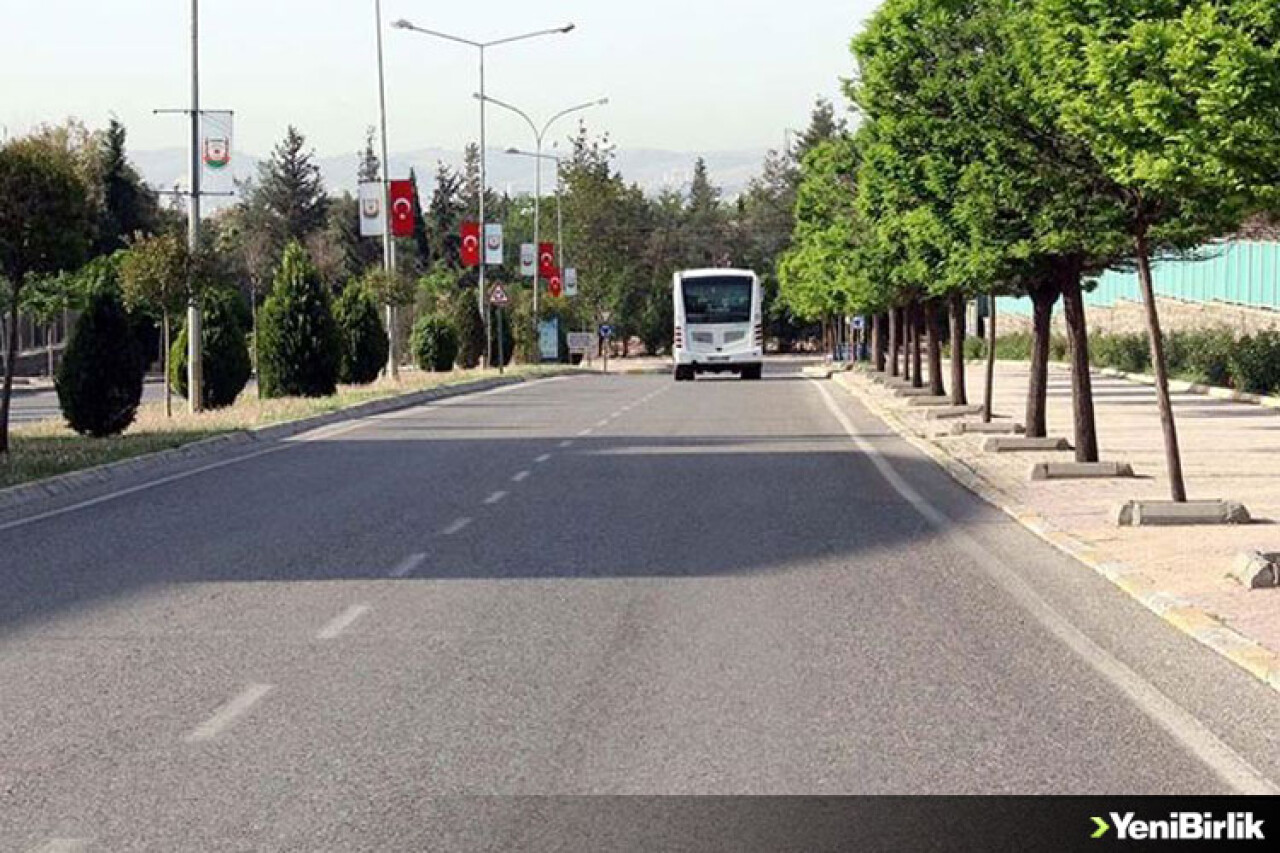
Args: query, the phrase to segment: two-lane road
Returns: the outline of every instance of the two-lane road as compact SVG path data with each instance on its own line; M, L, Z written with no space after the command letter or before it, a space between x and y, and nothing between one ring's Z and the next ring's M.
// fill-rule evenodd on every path
M1267 790L1280 775L1280 748L1269 731L1280 706L1271 692L1179 634L958 487L835 387L774 371L761 382L584 376L521 385L326 430L275 451L26 523L0 522L0 850L420 849L537 847L529 808L449 795L652 793L1206 793Z

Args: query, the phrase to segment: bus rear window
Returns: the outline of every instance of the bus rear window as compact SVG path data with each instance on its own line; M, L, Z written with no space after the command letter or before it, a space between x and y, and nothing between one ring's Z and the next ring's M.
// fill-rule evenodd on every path
M708 277L682 280L682 290L687 324L738 324L751 322L752 296L752 280L745 277Z

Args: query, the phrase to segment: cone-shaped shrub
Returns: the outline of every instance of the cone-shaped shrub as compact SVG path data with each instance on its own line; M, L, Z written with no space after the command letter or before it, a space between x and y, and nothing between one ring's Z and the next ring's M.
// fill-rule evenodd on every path
M421 369L436 372L447 372L452 370L459 354L459 346L458 335L448 318L438 315L427 315L418 319L414 326L411 339L411 346L416 363Z
M261 394L267 398L294 396L316 397L331 395L336 389L340 355L339 336L327 293L315 268L301 245L295 242L286 247L272 293L264 304L260 317L258 347Z
M207 409L226 408L234 403L247 383L252 370L247 338L248 307L240 293L230 289L222 289L206 295L202 320L203 354L203 406ZM171 381L176 394L187 397L187 379L188 329L184 326L172 345L170 357Z
M390 344L387 333L380 318L378 305L370 289L360 282L354 280L344 290L336 302L334 312L341 344L339 371L339 381L345 384L364 385L374 382L387 364Z
M144 372L143 357L133 323L116 293L104 292L93 296L86 309L79 317L57 373L56 386L61 409L69 425L80 434L102 437L120 434L134 421L142 396Z

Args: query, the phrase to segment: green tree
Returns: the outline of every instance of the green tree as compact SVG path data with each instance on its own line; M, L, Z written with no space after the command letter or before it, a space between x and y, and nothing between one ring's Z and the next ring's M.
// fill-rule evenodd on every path
M192 299L199 273L185 240L173 233L138 240L122 255L120 279L125 306L132 312L149 312L159 320L164 363L166 416L172 416L170 368L172 316L182 312Z
M160 227L160 215L156 194L147 187L127 156L126 149L127 131L117 119L112 118L100 142L100 171L102 186L102 212L95 248L97 254L108 254L125 247L128 240L138 234L152 233Z
M325 227L329 200L325 191L319 165L315 161L315 153L307 149L305 137L294 127L290 125L285 137L275 148L271 156L260 165L257 184L248 188L247 203L260 209L264 223L277 246L282 247L290 241L305 242L309 236Z
M233 405L248 382L252 369L247 339L250 312L242 294L235 288L216 286L201 295L202 319L202 366L203 370L202 401L204 409L213 410ZM188 397L187 368L189 329L184 326L172 345L169 360L170 381L179 395Z
M1036 0L1030 21L1035 35L1034 74L1042 100L1057 105L1060 127L1082 143L1114 184L1113 201L1124 210L1124 224L1147 310L1148 329L1172 498L1185 502L1186 490L1168 384L1166 358L1155 299L1151 261L1154 256L1182 252L1236 228L1249 210L1274 196L1280 157L1280 14L1276 4L1242 0L1117 0L1107 3L1079 3L1068 0Z
M78 174L74 161L63 151L37 140L15 140L0 148L0 277L7 285L7 323L4 383L0 404L0 455L9 450L9 417L17 352L18 326L23 287L29 276L39 276L77 267L86 259L92 238L93 212L85 183Z
M262 396L268 398L291 396L319 397L333 394L336 388L340 356L340 343L330 304L330 298L304 248L296 241L286 247L273 290L262 310L259 322L259 381Z

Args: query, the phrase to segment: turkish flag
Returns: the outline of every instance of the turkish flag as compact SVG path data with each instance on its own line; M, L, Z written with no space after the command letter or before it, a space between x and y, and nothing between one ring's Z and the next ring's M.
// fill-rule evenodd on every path
M413 235L415 220L414 188L412 180L392 180L390 184L390 216L393 235L399 237L408 237Z
M551 296L557 298L561 296L563 292L563 284L561 271L557 269L553 269L548 277L548 291Z
M475 222L464 222L462 226L461 260L464 267L476 267L480 265L481 255L480 225Z
M538 268L540 277L549 280L553 275L558 274L558 270L556 260L556 255L555 244L550 242L540 244L539 249Z

